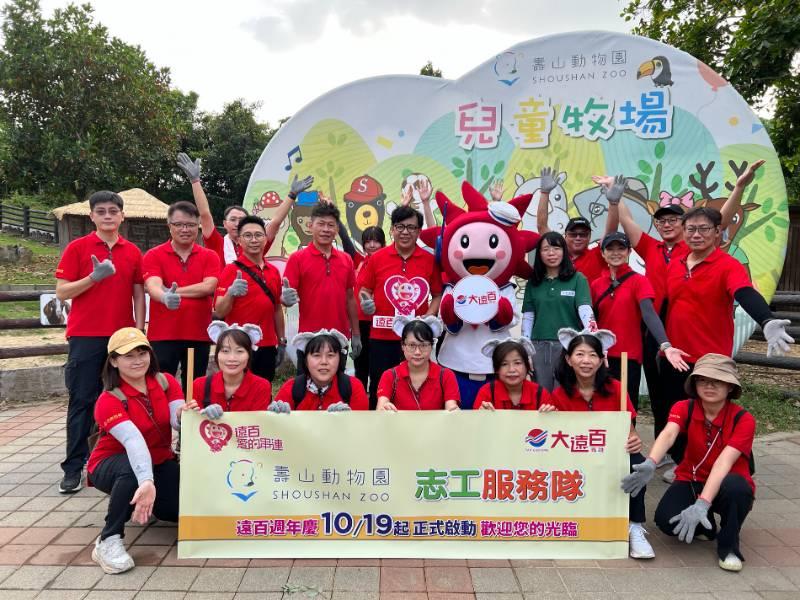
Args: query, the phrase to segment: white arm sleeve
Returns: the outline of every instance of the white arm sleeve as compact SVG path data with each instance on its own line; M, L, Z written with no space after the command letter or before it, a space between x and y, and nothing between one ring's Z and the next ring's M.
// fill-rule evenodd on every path
M534 314L533 310L528 312L524 312L522 316L521 333L524 338L531 339L531 335L534 322Z
M170 423L173 429L179 431L180 429L180 422L178 419L178 409L185 404L185 400L181 399L177 399L179 400L174 400L169 403Z
M146 480L153 480L153 473L152 462L150 452L144 439L138 428L130 421L125 421L111 428L108 432L124 446L132 469L140 486Z
M595 318L592 307L589 305L579 305L577 311L578 309L578 315L583 325L584 329L588 329L590 321L593 321Z

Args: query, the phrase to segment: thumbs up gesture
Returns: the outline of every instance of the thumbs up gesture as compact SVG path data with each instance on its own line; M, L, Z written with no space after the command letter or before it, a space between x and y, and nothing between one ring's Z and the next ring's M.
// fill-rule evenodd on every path
M95 255L91 255L91 259L93 267L92 273L88 276L95 282L99 282L115 273L115 268L110 259L106 259L101 262Z
M373 315L376 310L376 306L373 298L368 294L362 290L359 295L360 297L360 304L361 308L365 315Z
M242 278L242 272L239 270L236 275L236 277L227 290L227 294L235 298L237 297L241 297L247 294L248 290L248 282Z
M285 306L290 307L297 303L299 299L298 294L296 290L290 286L288 278L283 277L282 286L281 301Z
M162 286L163 290L161 301L169 310L176 310L180 307L181 298L177 291L177 283L173 281L171 288L167 290L166 288Z

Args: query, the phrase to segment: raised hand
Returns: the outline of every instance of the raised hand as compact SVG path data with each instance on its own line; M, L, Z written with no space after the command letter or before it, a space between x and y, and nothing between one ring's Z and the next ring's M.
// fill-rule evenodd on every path
M753 180L756 172L764 163L765 165L765 160L761 159L750 164L748 168L737 180L736 185L739 187L744 188L748 186Z
M313 183L314 179L311 175L301 180L298 180L298 175L295 175L293 180L290 185L290 189L289 196L292 198L296 198L298 194L299 194L307 190Z
M553 168L549 167L544 167L546 168L541 169L540 176L540 189L542 193L548 193L552 191L557 185L555 178L555 172Z
M181 301L181 296L176 292L177 288L177 283L174 282L169 290L162 286L163 292L161 299L161 302L170 310L176 310L179 308Z
M181 152L177 156L177 166L183 170L186 175L192 184L200 180L200 170L201 160L198 158L193 162L186 153Z
M237 271L236 277L235 278L228 288L227 295L235 298L245 296L248 291L248 281L243 279L241 271Z
M490 195L493 201L501 201L504 191L504 183L502 179L497 179L489 189Z
M421 202L426 203L430 201L433 191L430 181L426 177L417 181L417 187L420 197Z
M91 259L93 267L92 273L88 276L95 282L99 282L115 274L115 267L109 258L100 262L95 255L91 255Z
M604 192L609 204L614 205L618 204L624 192L626 180L623 175L618 175L614 177L613 184L608 187L604 187Z
M281 301L285 306L290 307L297 303L299 301L299 297L297 291L290 286L288 278L284 277L282 281Z

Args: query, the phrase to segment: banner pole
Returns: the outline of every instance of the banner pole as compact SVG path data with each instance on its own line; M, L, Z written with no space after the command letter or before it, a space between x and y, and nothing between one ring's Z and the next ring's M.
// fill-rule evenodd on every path
M187 348L187 371L186 382L185 399L186 403L192 402L194 371L194 348Z
M627 390L628 368L628 356L627 352L621 352L620 387L620 410L623 412L627 410L627 403L626 398Z

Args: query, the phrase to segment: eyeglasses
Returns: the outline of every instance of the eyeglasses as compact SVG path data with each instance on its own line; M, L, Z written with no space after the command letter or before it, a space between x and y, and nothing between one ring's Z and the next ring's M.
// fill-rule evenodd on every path
M92 212L99 217L103 217L107 215L114 217L119 215L122 211L116 208L105 209L103 208L95 208Z
M686 234L692 235L699 232L700 234L704 236L708 234L717 228L715 226L707 225L702 226L689 226L684 228Z
M425 352L431 350L433 344L429 343L415 343L405 344L404 342L403 347L406 348L409 352L414 353L418 351Z
M182 230L191 230L199 227L199 223L183 222L170 222L169 225L177 229Z
M680 217L675 216L673 217L667 217L659 218L655 219L655 223L661 225L669 224L670 225L674 225L680 221Z
M414 233L420 229L417 225L409 224L396 224L392 226L400 233L405 232Z
M571 231L566 234L567 237L572 238L589 238L590 236L590 232L588 231Z
M714 387L719 387L725 384L719 380L706 378L697 376L695 382L697 386Z
M260 240L266 238L265 233L261 232L253 232L251 233L246 233L239 236L242 240L243 239L247 241L256 240Z

